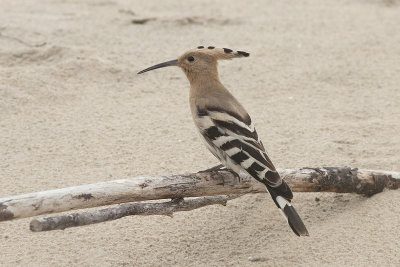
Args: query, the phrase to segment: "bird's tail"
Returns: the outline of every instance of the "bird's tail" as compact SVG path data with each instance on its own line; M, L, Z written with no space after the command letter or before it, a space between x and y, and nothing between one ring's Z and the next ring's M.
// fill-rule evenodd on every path
M290 188L284 180L282 180L282 184L275 188L268 185L267 184L267 188L273 200L282 213L286 219L289 225L295 234L299 236L310 236L302 220L292 205L290 201L293 196Z

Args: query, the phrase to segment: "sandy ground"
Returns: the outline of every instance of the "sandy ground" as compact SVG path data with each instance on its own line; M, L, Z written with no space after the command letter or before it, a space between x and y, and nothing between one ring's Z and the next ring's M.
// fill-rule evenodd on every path
M177 67L137 76L135 72L153 64L173 59L186 50L201 45L212 45L251 52L251 57L220 63L221 80L248 110L276 166L282 168L313 166L346 166L400 171L400 3L394 0L322 1L122 1L116 0L90 1L1 1L0 8L0 197L147 174L166 174L192 172L216 165L216 159L204 148L195 131L188 107L188 81ZM226 207L214 206L177 214L173 218L157 216L128 218L86 227L42 233L31 233L28 228L29 219L0 223L0 266L227 266L350 265L375 266L400 265L400 191L386 191L370 198L349 194L313 193L296 193L294 202L309 228L311 238L298 238L293 234L267 195L248 195L230 202ZM258 262L248 261L249 257L258 258Z

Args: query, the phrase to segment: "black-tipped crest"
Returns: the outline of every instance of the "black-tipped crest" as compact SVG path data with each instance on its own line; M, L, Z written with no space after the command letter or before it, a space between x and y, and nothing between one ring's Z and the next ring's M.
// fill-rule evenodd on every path
M223 48L224 52L227 53L231 53L234 51L232 50L227 48Z
M237 51L237 53L243 55L244 57L248 57L250 54L246 52L242 51Z
M246 52L242 51L238 51L227 48L219 48L212 46L208 46L207 49L203 49L197 50L196 51L206 54L211 55L218 60L225 59L229 59L241 57L248 57L250 54Z

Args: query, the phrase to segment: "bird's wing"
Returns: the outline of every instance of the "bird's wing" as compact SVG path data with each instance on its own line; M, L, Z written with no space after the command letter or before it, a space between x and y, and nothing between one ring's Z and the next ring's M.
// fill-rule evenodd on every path
M196 123L199 128L201 133L206 141L211 152L221 160L228 158L235 164L239 166L254 178L260 182L266 185L267 189L276 205L282 212L293 231L299 236L309 234L303 222L290 202L293 197L291 190L287 184L279 175L271 161L265 152L265 150L249 117L244 118L233 112L224 110L209 109L198 109Z
M254 178L261 182L266 183L270 186L275 187L281 183L281 179L273 164L266 153L264 148L252 123L250 117L245 118L233 112L209 107L209 108L198 109L197 118L200 131L203 136L209 145L232 160L235 164L239 165ZM216 154L212 151L214 155Z

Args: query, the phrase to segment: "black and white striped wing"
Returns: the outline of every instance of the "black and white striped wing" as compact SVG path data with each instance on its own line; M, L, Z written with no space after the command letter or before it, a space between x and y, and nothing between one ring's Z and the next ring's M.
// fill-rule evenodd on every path
M243 118L237 114L218 109L209 108L198 111L195 121L210 151L227 167L239 174L244 171L260 182L266 185L267 189L276 205L281 211L293 231L299 236L308 234L306 227L290 202L293 197L291 190L284 180L281 179L270 159L265 152L265 150L249 117Z
M281 179L274 166L266 153L264 148L252 123L250 117L244 118L237 114L213 108L208 108L198 111L197 125L199 126L201 133L209 145L208 147L215 156L228 165L232 162L233 164L238 165L249 174L257 180L261 182L266 183L270 186L275 187L281 183ZM235 171L235 166L226 166L232 169Z

